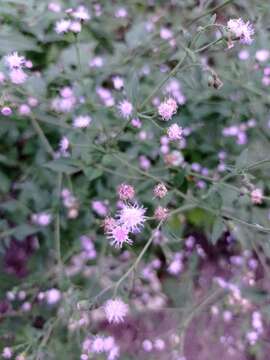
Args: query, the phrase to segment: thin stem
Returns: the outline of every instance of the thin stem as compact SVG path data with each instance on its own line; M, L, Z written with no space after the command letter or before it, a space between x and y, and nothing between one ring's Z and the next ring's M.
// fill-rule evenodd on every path
M43 131L39 125L36 119L32 116L31 115L30 119L33 127L36 132L40 138L41 142L43 143L44 147L49 154L53 157L54 157L54 151L46 137Z
M120 285L136 268L143 257L147 250L150 246L153 240L155 235L155 231L159 230L162 224L162 222L161 220L155 230L153 230L152 234L134 263L133 264L123 276L119 279L115 285L114 292L114 297L116 296L117 292L118 289Z

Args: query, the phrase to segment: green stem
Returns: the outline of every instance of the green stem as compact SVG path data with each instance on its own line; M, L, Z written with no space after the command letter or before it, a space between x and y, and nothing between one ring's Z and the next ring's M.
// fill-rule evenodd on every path
M36 132L40 138L41 142L43 143L44 147L49 154L53 157L54 157L54 151L46 137L43 131L39 125L36 119L32 116L31 115L30 119L33 127Z

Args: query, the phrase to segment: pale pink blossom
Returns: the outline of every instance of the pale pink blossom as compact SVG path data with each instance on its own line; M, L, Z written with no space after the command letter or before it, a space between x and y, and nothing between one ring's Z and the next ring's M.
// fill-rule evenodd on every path
M157 184L154 188L153 192L154 192L155 197L161 198L165 197L168 191L164 183L161 183Z
M176 114L178 106L176 101L172 98L168 98L168 99L161 103L158 107L158 112L161 117L164 121L168 121L171 120L172 116L175 114Z
M249 22L250 21L245 22L240 18L236 19L230 19L227 24L228 29L232 32L234 36L240 40L240 43L249 45L252 43L253 39L252 37L255 33L253 25Z
M117 224L116 225L111 228L112 229L108 229L107 233L108 237L111 241L111 245L116 247L117 248L122 248L122 247L125 243L129 245L132 245L132 241L129 237L129 230L125 225L121 225Z
M1 114L4 116L10 116L12 113L12 109L10 107L6 106L1 109Z
M176 124L172 124L167 130L167 133L169 140L173 141L180 140L183 138L183 128L179 126L175 123Z
M117 189L118 195L121 201L122 200L129 200L133 199L135 195L135 191L134 187L128 184L122 183L122 185L121 183Z
M63 19L58 21L57 21L55 25L55 32L58 34L62 34L68 32L70 27L71 22L72 21Z
M143 226L146 219L145 214L146 210L144 207L140 206L137 204L127 205L125 204L118 214L119 219L119 223L128 229L129 231L134 232L139 232L140 230Z
M5 57L5 62L7 66L8 66L10 70L14 69L18 69L22 67L23 66L25 62L25 58L23 56L19 56L17 52L13 52Z
M112 323L117 324L123 322L129 311L129 308L127 304L123 302L120 298L115 298L117 299L111 299L106 302L104 306L104 309L106 317L109 323Z
M82 21L86 21L90 19L90 15L88 10L85 7L81 5L82 6L79 6L76 10L71 13L73 17L77 19Z
M127 119L132 115L133 109L133 105L127 100L123 100L118 104L118 108L121 116L126 119Z
M18 68L19 69L14 68L14 69L10 71L9 75L11 82L18 85L24 83L26 81L27 77L27 75L22 69Z
M92 120L90 116L86 115L82 115L75 117L73 121L73 127L78 128L87 128L90 124Z
M252 203L257 204L261 204L263 200L263 193L261 189L257 188L253 190L252 189L251 195L251 199Z
M160 206L158 206L155 210L154 214L155 218L159 221L166 220L167 216L168 218L168 213L169 213L168 209Z

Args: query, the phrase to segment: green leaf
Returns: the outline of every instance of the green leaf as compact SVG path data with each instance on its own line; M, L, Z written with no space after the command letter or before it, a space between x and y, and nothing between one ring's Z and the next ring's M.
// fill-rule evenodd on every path
M49 162L43 166L45 167L52 170L56 172L64 173L70 175L75 173L79 171L80 170L77 166L76 168L73 163L68 159L58 159Z
M217 217L213 225L211 237L211 241L213 245L215 245L221 236L224 231L224 224L221 217Z
M222 207L222 203L223 203L221 194L218 191L214 190L210 192L209 198L209 202L210 206L214 209L220 209Z
M245 149L244 149L236 160L236 163L235 164L237 168L242 168L248 165L248 148L247 148Z
M85 175L89 181L93 181L93 180L98 178L98 177L102 176L103 173L102 170L97 169L87 168L88 169L83 169Z

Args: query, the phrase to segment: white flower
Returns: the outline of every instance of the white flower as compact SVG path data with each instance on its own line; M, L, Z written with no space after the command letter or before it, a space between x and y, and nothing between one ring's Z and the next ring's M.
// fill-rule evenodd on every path
M73 122L73 126L76 128L85 128L89 126L92 120L90 117L90 116L85 115L81 115L74 118Z

